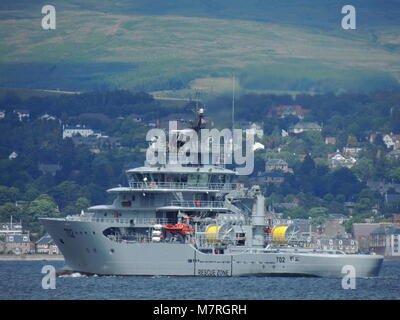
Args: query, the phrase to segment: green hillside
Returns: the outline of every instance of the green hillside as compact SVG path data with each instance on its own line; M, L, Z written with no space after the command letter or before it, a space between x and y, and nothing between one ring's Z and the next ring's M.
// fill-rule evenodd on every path
M179 96L182 89L188 88L193 80L207 78L225 79L235 73L243 90L328 91L383 89L397 88L400 72L399 1L356 0L351 3L357 8L357 30L345 31L340 28L342 1L295 0L291 1L182 1L123 1L100 0L96 1L58 0L52 2L57 11L57 30L41 30L41 2L24 0L18 1L3 0L0 5L0 87L15 87L78 91L120 88L151 91L167 91L173 96Z

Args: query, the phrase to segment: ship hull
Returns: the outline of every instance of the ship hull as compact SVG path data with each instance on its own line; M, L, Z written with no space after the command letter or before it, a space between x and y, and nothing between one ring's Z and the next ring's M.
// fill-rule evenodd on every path
M224 254L204 253L196 249L192 244L172 243L136 243L116 242L104 236L102 232L108 225L97 223L56 219L41 219L44 226L59 247L65 259L65 270L102 275L171 276L303 276L326 277L342 277L346 274L345 266L352 266L356 277L377 277L384 257L373 255L359 255L287 252L263 252L250 248L235 248L231 251L227 249Z

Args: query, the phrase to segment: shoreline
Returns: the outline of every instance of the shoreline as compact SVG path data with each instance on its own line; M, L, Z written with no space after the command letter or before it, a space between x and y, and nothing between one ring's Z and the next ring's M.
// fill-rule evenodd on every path
M39 254L19 255L5 254L7 255L0 255L0 261L64 261L64 257L61 255L53 255Z

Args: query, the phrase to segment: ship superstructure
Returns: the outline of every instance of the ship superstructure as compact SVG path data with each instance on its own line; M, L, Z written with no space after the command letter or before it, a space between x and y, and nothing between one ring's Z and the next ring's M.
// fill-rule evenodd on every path
M59 247L65 258L65 269L95 274L133 275L205 276L284 275L342 277L343 266L352 265L358 277L377 276L384 257L373 255L351 255L338 251L327 251L294 247L289 247L283 238L273 236L273 226L266 224L264 196L258 186L247 187L235 182L237 173L221 165L202 164L200 151L197 164L181 164L177 161L164 164L155 164L127 170L128 186L112 188L107 191L116 195L112 204L92 206L79 215L62 218L42 218L43 224ZM203 108L196 108L197 117L186 130L176 130L173 134L176 149L167 152L177 151L188 143L187 132L199 133L205 124Z

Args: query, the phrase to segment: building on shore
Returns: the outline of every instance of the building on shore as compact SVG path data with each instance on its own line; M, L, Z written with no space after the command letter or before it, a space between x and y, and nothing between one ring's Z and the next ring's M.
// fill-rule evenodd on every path
M320 132L322 131L322 127L318 124L314 122L299 122L293 126L289 128L289 133L293 135L294 134L298 134L304 132Z
M10 218L10 222L4 223L0 223L0 253L7 254L30 254L35 252L35 245L30 239L29 231L28 233L23 230L21 222L13 222L12 215Z
M346 253L357 253L359 249L357 240L346 238L321 237L316 240L322 249L327 250L338 250L342 251Z
M12 221L12 217L11 216L10 222L2 223L0 223L0 236L4 236L3 237L5 240L5 235L10 234L22 234L23 230L22 231L22 226L21 222L17 222L17 223Z
M310 110L308 109L304 109L302 106L298 105L281 105L283 106L279 106L272 108L268 113L268 117L277 116L280 118L285 118L289 116L294 116L302 120L304 117L306 113L310 112Z
M372 251L378 254L382 254L386 257L400 257L398 242L400 239L400 224L387 222L380 223L353 223L353 239L358 241L360 251Z
M42 172L42 174L50 174L51 176L55 176L57 172L61 170L62 168L62 166L58 163L51 163L47 164L43 163L39 163L38 166L38 170Z
M259 174L256 178L257 183L264 184L273 184L278 185L284 182L285 178L285 174L281 172L277 171L273 171L271 172L266 172Z
M347 234L343 225L343 219L339 219L331 218L327 220L321 225L321 233L328 237L329 238L342 238L347 236Z
M13 222L12 216L10 222L0 223L0 253L7 254L18 254L35 253L35 244L30 240L29 232L25 232L22 228L21 222Z
M400 214L393 214L392 219L392 223L395 224L399 224L400 226Z
M41 254L55 254L59 255L60 253L58 246L56 245L54 241L49 234L46 233L45 235L36 242L36 253Z
M280 171L285 173L290 172L292 173L293 171L292 169L288 167L288 163L285 161L281 159L269 159L271 160L267 160L265 164L265 172Z
M70 138L77 136L85 137L94 136L98 138L101 137L108 137L103 135L100 131L89 128L84 125L78 125L74 126L64 125L63 128L63 133L62 135L63 139Z
M400 237L400 226L381 225L381 226L372 232L371 235L370 246L373 251L378 254L383 255L386 257L400 257L399 243Z
M17 116L19 121L21 122L24 121L28 121L30 118L30 111L25 109L19 109L17 110L13 110L13 113Z
M369 251L370 247L370 239L371 233L380 227L380 223L353 223L352 228L352 233L353 239L358 241L360 251Z
M354 157L347 155L345 156L340 153L338 149L336 152L337 153L329 154L328 155L329 168L345 167L349 168L353 167L356 163L357 161Z
M31 254L35 253L35 245L30 239L29 233L23 233L19 234L6 234L4 242L0 243L0 252L6 254L14 254L18 255L25 254Z

